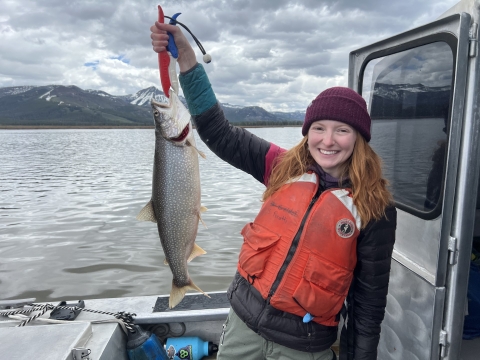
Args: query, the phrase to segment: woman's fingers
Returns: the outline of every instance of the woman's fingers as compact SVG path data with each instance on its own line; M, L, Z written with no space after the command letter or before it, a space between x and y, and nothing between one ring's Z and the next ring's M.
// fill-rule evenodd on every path
M150 28L150 30L152 33L159 34L166 34L166 31L165 30L161 30L159 29L154 25L153 24Z
M168 32L173 35L176 45L178 49L183 48L190 47L188 40L187 40L179 27L169 24L160 23L156 21L154 26L151 28L152 34L166 34L168 30Z
M168 35L166 31L160 30L154 25L150 28L151 33L152 45L154 51L158 53L166 50L166 46L168 45Z
M172 33L172 34L176 32L178 30L178 26L169 24L161 23L157 21L155 21L155 25L152 27L154 27L158 30L156 31L163 31L167 32L168 31Z
M166 50L166 45L162 42L158 42L152 41L152 47L154 51L158 53L162 52Z
M169 24L159 23L157 20L154 25L150 27L153 50L158 53L165 51L168 44L168 36L167 32L173 35L178 52L178 56L177 60L181 71L186 71L196 65L196 58L193 49L179 27Z
M151 39L154 41L168 41L169 36L167 34L163 34L151 33Z
M154 51L158 53L166 50L166 48L168 44L168 36L167 34L166 39L162 38L158 39L158 37L153 35L152 33L151 39L152 37L152 46Z

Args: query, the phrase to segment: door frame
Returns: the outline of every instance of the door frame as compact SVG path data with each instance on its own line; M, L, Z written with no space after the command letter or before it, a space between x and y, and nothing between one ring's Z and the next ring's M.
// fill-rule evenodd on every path
M360 94L362 93L363 72L370 60L399 52L431 42L429 39L447 34L455 36L457 40L456 49L454 53L454 74L450 112L448 147L444 180L444 195L442 201L442 219L437 266L435 277L429 281L435 286L437 295L434 302L431 354L431 359L438 359L440 355L448 357L448 347L453 355L460 351L461 336L451 336L455 334L461 334L463 330L463 311L465 302L470 258L465 262L466 257L471 251L471 239L473 235L474 204L472 202L476 197L478 178L478 156L471 160L472 151L478 155L478 121L474 122L471 110L465 111L466 106L467 85L471 103L477 105L478 100L474 99L470 87L478 87L473 81L468 84L468 70L472 66L469 55L471 16L467 13L452 15L356 50L350 52L348 86ZM393 258L408 268L400 253L394 251ZM475 195L465 193L465 189L472 189L473 183ZM469 166L476 166L473 175L467 171ZM470 248L466 240L470 232ZM418 274L418 269L409 269ZM464 119L467 126L463 127ZM462 304L461 311L457 308ZM478 109L475 113L478 119ZM439 346L442 341L445 346ZM471 140L466 142L465 137ZM463 186L463 191L458 189Z

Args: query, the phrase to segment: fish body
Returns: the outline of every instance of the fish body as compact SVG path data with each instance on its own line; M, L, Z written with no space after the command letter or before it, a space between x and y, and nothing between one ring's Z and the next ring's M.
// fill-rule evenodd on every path
M140 212L136 219L153 221L157 223L158 231L165 257L165 261L170 267L173 277L169 303L170 308L176 306L183 298L187 290L203 291L194 284L188 273L187 262L197 256L206 253L195 242L202 208L200 202L201 193L198 156L199 152L195 146L195 141L189 112L181 102L175 92L171 91L168 104L159 103L152 99L151 104L153 110L155 122L155 149L152 186L152 196L150 201Z

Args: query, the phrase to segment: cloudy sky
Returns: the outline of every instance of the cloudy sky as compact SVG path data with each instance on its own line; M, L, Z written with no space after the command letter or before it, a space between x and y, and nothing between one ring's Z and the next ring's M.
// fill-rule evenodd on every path
M187 0L165 0L161 4L166 15L182 12L178 20L188 26L214 60L205 67L220 102L245 106L258 105L272 111L304 110L310 101L323 89L336 85L347 86L348 53L355 49L433 20L456 3L457 0ZM103 90L114 95L130 94L153 85L160 87L156 54L152 52L149 28L157 18L157 2L148 0L46 0L38 1L0 0L0 87L28 85L76 85L81 88ZM187 33L187 38L191 40L200 63L203 56Z

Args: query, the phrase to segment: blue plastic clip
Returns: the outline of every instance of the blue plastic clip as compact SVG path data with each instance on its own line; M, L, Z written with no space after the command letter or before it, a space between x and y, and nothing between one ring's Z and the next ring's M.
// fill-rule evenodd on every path
M303 318L303 323L307 323L311 321L314 317L315 316L313 316L309 313L307 313Z
M173 35L170 33L168 33L169 37L168 42L167 49L170 53L175 59L178 58L178 50L174 41ZM174 25L176 25L176 18L182 13L177 13L172 16L170 21L169 24Z

